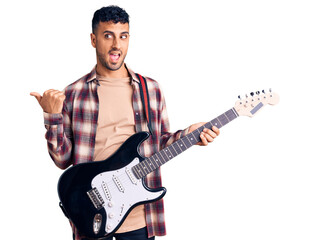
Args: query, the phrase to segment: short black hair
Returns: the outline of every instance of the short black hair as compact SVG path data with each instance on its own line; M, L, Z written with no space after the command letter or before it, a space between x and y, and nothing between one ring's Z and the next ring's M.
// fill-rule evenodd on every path
M105 7L103 7L95 12L92 21L92 31L94 34L97 27L100 22L107 22L111 21L116 24L117 23L119 22L125 24L123 23L128 23L129 25L129 16L127 12L123 9L117 6L113 5Z

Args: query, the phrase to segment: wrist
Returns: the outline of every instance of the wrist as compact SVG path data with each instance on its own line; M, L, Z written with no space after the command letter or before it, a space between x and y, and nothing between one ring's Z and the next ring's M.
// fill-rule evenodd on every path
M43 112L44 120L44 124L47 125L57 125L62 123L63 117L62 113L51 113Z

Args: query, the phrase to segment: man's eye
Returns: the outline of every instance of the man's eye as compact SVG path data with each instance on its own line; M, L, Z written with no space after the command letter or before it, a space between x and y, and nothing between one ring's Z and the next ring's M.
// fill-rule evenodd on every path
M127 37L127 35L123 35L122 34L121 39L126 39Z
M106 34L104 35L106 39L108 39L112 38L112 35L110 34Z

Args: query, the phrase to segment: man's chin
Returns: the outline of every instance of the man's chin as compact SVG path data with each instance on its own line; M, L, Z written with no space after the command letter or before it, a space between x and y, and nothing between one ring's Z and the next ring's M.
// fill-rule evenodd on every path
M123 60L121 63L111 63L105 64L105 66L108 70L112 71L116 71L118 70L123 66L124 62Z

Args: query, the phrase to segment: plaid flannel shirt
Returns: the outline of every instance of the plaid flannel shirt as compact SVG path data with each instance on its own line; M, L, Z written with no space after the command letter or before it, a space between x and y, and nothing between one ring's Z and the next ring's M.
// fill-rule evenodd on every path
M45 136L47 140L49 154L57 166L62 169L68 168L71 164L75 165L81 163L93 161L99 106L99 102L97 92L98 82L96 79L96 71L94 66L91 72L81 78L64 89L66 98L64 104L62 113L58 114L52 114L44 113L44 121L47 131ZM180 130L174 133L169 133L169 122L164 97L157 82L150 78L146 78L149 93L153 134L140 146L140 151L141 155L148 157L187 134L188 130ZM164 214L163 198L159 201L145 205L146 219L148 234L149 237L156 236L161 236L166 234ZM126 66L128 71L131 76L131 84L133 88L133 108L135 119L135 132L148 131L147 123L142 104L139 88L139 81L135 73ZM151 188L161 187L161 176L160 169L157 170L147 175L146 180L147 185ZM76 229L71 222L72 229L76 240L82 239Z

